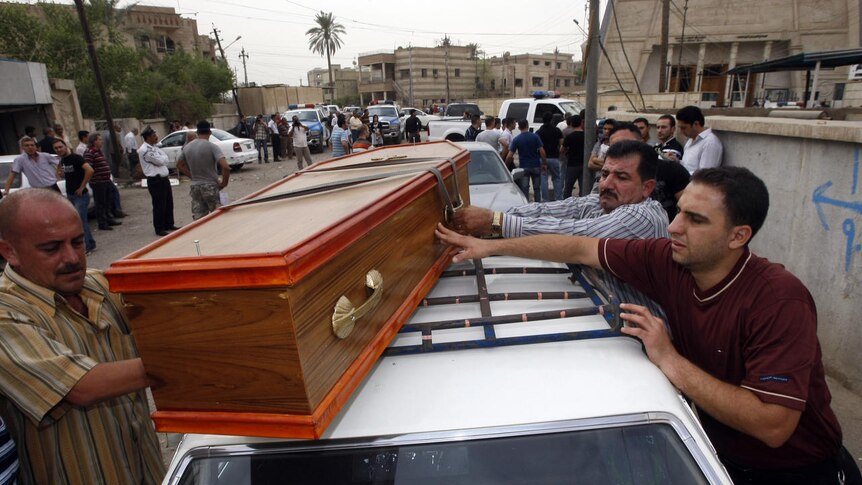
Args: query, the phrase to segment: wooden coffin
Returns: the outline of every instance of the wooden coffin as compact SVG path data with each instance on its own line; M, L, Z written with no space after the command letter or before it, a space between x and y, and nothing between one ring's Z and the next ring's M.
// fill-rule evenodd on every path
M213 213L112 264L107 273L112 291L123 293L143 364L154 383L152 390L157 410L152 416L159 431L307 438L318 438L444 268L451 254L433 235L435 225L446 217L448 199L468 203L467 151L448 142L387 147L318 163ZM366 283L374 269L382 276L382 288L373 291ZM374 307L351 326L350 304L355 309ZM332 318L341 299L341 322L336 336Z

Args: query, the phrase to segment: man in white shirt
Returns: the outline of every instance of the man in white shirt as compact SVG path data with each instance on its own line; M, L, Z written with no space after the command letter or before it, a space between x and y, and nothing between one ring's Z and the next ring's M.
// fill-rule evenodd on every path
M722 165L723 147L720 141L710 128L704 127L705 119L700 109L695 106L686 106L677 112L676 116L678 128L688 139L685 145L681 164L692 174L700 168L713 168Z
M160 236L167 235L169 231L179 229L175 226L172 193L167 165L169 157L162 149L156 146L158 139L157 132L148 126L142 133L143 143L136 153L139 157L143 173L147 181L147 187L152 200L153 212L153 224L156 234Z
M499 141L501 148L501 157L506 161L509 153L509 148L514 137L512 130L515 128L515 119L506 117L502 121L502 130L500 134ZM515 168L514 165L507 162L506 165L511 170Z
M129 165L130 174L134 173L135 168L139 162L139 157L137 151L138 147L136 138L138 134L138 129L134 127L131 131L127 132L123 139L123 146Z
M277 124L280 118L280 114L275 113L271 117L267 125L270 131L270 137L272 146L273 154L273 160L277 162L282 160L278 158L281 152L281 143Z
M292 138L294 150L297 158L298 169L303 169L303 160L305 160L309 166L312 164L312 160L310 150L308 146L307 138L308 128L301 123L298 116L294 115L288 136Z

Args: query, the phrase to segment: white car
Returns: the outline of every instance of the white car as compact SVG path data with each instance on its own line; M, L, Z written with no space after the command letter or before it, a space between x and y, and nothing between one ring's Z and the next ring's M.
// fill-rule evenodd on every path
M471 205L503 212L511 208L524 205L529 202L515 182L513 175L507 168L499 154L489 144L482 142L457 142L456 144L465 148L470 152L470 161L468 165L470 199Z
M219 147L232 170L239 170L247 163L253 163L257 160L258 154L253 140L245 138L239 138L223 130L213 128L209 141ZM165 151L169 158L168 166L169 170L175 170L176 163L186 139L187 133L195 131L191 129L183 129L172 133L162 138L156 145Z
M417 118L420 120L422 129L427 128L428 122L434 119L439 119L439 117L432 116L425 113L423 110L409 107L399 108L399 114L401 122L401 128L402 134L404 131L404 124L406 120L410 115L410 110L415 110Z
M572 284L568 268L562 264L504 257L490 257L476 267L471 261L449 267L318 441L211 435L186 435L178 447L163 485L247 485L277 483L308 484L523 484L534 483L731 484L692 409L656 366L646 358L638 341L619 334L613 306L604 306L608 321L596 313L603 300L584 277Z

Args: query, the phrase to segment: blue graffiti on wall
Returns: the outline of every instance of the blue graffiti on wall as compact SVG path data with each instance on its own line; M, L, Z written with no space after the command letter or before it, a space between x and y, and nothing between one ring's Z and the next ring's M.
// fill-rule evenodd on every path
M824 230L830 231L823 205L828 205L849 210L858 214L862 214L862 202L843 200L825 195L827 191L833 184L831 180L814 189L812 198L819 218ZM852 265L854 253L862 252L862 244L856 242L856 225L852 216L845 219L842 223L842 231L846 238L845 255L845 272L849 272ZM854 152L854 161L852 179L851 196L856 195L858 183L860 164L860 150L858 146Z

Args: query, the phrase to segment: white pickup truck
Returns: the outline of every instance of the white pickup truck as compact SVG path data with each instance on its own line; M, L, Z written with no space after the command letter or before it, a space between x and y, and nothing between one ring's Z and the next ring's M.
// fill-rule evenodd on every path
M536 130L542 125L544 113L550 113L558 118L554 121L555 125L569 115L576 115L585 107L579 102L574 100L551 97L543 91L537 91L535 95L530 98L510 99L503 102L499 114L499 119L512 118L518 121L524 119L528 120L531 132Z
M571 273L564 264L495 256L450 266L318 441L186 434L173 459L163 485L362 484L523 484L546 483L629 484L731 484L692 409L656 366L646 358L638 341L619 334L615 305L608 305L584 276L570 279Z
M427 125L428 140L432 141L447 140L455 142L465 141L464 133L470 125L470 120L464 118L465 113L470 115L477 114L481 116L483 113L475 103L452 103L447 106L446 111L442 116L432 118Z

